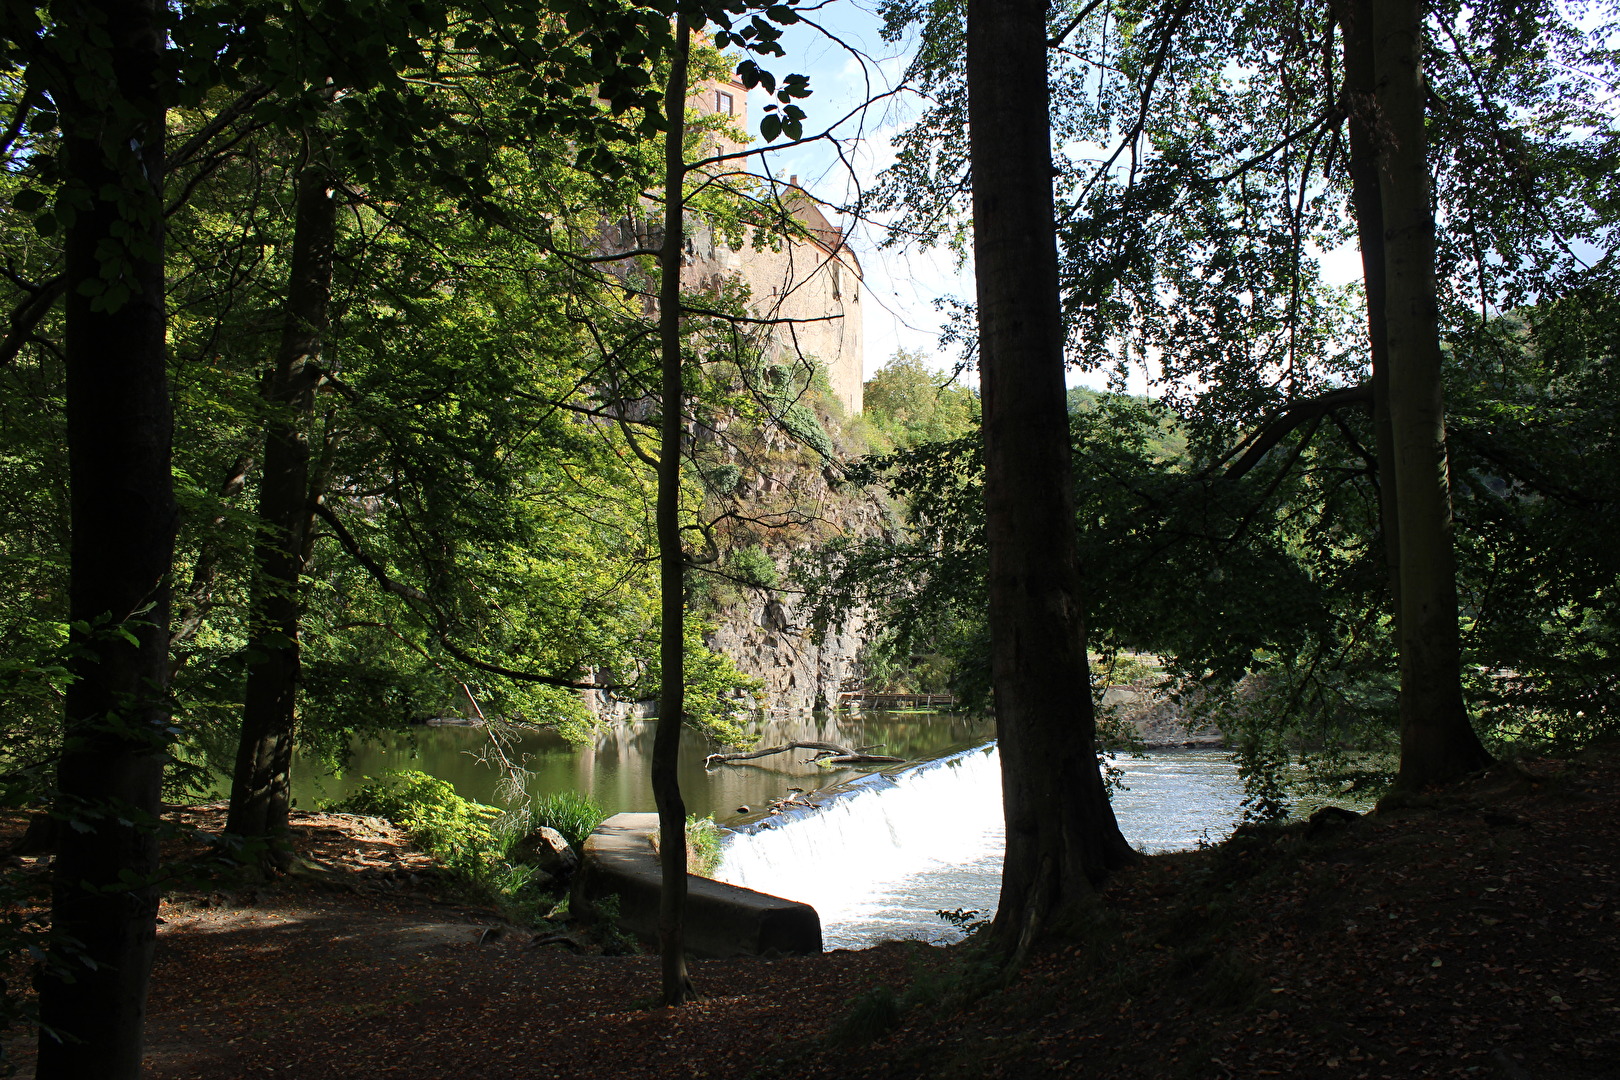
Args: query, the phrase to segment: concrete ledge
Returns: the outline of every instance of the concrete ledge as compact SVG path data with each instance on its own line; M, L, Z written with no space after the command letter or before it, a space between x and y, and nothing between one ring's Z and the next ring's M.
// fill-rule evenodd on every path
M709 958L822 952L820 916L809 905L689 874L685 929L686 946L690 955ZM609 895L619 896L619 927L655 944L662 874L651 840L659 828L656 813L624 813L609 818L585 841L581 869L575 874L570 909L587 919L593 915L595 902Z

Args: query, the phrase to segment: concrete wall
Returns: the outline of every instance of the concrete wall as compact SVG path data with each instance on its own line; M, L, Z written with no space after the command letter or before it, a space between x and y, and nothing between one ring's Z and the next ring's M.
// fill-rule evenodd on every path
M710 958L818 953L823 951L819 915L809 905L688 874L688 895L685 926L686 949L691 956ZM662 875L650 839L658 830L657 814L625 814L613 815L587 839L573 886L571 910L582 917L590 918L599 900L610 895L618 896L620 928L655 946Z

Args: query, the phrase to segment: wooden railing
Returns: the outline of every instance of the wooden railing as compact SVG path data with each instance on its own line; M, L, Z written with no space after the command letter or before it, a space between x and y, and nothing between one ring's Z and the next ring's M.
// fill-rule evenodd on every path
M855 690L843 692L840 696L842 705L870 709L934 708L947 710L954 707L956 703L954 696L947 693L915 694L903 693L884 693Z

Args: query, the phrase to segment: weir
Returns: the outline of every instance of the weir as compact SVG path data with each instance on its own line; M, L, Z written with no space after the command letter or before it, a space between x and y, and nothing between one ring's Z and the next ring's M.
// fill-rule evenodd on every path
M815 805L732 826L717 879L812 905L820 916L826 948L861 948L889 938L917 938L937 942L953 941L961 935L934 912L969 908L989 917L996 907L1004 842L999 761L993 742L896 771L873 774L812 796ZM1119 758L1124 784L1113 796L1114 808L1124 834L1139 849L1151 852L1181 849L1223 837L1237 821L1242 790L1235 765L1219 750L1159 752L1146 759Z
M876 773L816 796L815 808L799 808L736 827L726 841L719 880L811 904L820 915L827 949L861 947L890 936L950 940L956 932L932 914L938 909L974 908L993 911L998 888L1003 836L999 760L992 743L891 773Z

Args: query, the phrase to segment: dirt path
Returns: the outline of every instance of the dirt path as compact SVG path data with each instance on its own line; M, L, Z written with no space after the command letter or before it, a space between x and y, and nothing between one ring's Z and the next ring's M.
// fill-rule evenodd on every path
M1157 857L1112 882L1084 939L1038 957L1005 988L959 972L953 952L912 944L773 961L696 962L693 976L707 1000L684 1010L647 1008L658 978L653 959L580 955L500 923L490 911L447 901L430 863L383 821L301 815L298 843L315 874L232 895L182 889L163 907L150 1011L149 1066L153 1080L413 1078L904 1078L1086 1077L1208 1080L1453 1077L1469 1080L1620 1080L1620 750L1607 748L1573 761L1529 762L1530 776L1507 769L1427 804L1335 825L1242 839L1212 851ZM825 1039L859 997L867 1023L841 1046ZM203 827L218 810L187 811Z
M326 814L296 814L294 847L310 865L305 874L269 885L231 890L182 886L162 904L149 1010L147 1068L151 1080L234 1080L245 1077L333 1078L730 1077L746 1074L777 1041L810 1039L841 1011L852 989L907 968L916 946L776 960L695 962L693 975L704 1002L678 1011L646 1008L657 989L658 969L653 958L577 955L563 944L533 945L536 932L505 925L492 910L448 900L431 859L416 852L387 821ZM179 809L174 818L205 833L218 830L222 807ZM25 1078L31 1076L32 1047L22 1038L11 1045ZM43 876L45 859L36 859L23 871Z

